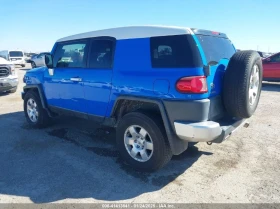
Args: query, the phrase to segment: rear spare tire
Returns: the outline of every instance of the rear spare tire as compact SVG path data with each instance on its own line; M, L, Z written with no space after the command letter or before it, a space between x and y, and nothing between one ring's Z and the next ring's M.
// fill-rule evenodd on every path
M225 108L227 112L230 116L241 118L248 118L252 116L256 109L259 101L261 91L263 70L262 63L261 59L258 53L254 51L249 50L247 51L240 51L235 53L230 60L226 71L224 76L223 87L223 100Z

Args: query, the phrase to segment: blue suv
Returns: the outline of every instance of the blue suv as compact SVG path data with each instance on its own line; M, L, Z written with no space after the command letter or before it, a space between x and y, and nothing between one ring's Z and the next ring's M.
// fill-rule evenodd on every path
M256 51L237 51L225 34L217 32L190 28L148 26L115 28L96 31L69 36L58 40L55 44L50 55L45 56L45 67L36 68L27 72L24 78L25 85L23 90L24 110L28 123L35 127L45 127L55 118L60 115L71 115L83 118L116 128L117 147L122 157L133 167L137 169L152 171L161 168L171 159L172 155L179 155L187 149L189 142L196 142L219 143L227 138L253 114L257 107L261 91L262 67L261 59Z

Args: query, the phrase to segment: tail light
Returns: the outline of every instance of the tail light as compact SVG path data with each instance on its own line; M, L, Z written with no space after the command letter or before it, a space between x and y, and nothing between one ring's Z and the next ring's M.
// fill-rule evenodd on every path
M207 86L207 81L205 76L195 76L191 77L184 77L177 81L176 86L177 91L181 92L182 93L205 93L208 91Z

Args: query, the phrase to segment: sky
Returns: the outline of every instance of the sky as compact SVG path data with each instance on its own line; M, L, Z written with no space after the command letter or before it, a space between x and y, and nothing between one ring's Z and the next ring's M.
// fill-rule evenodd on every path
M70 35L101 29L124 26L141 25L161 25L191 27L222 32L227 34L237 49L250 49L268 52L275 52L280 51L280 0L274 0L267 1L263 0L46 0L0 0L1 16L0 50L21 49L30 52L50 51L57 39Z

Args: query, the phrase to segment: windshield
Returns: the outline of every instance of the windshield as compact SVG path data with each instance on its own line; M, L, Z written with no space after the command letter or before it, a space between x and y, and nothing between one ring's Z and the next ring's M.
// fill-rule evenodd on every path
M212 61L219 62L222 58L230 59L235 52L235 49L232 44L230 40L226 38L222 38L213 36L201 35L197 35L199 41L202 47L206 57L207 63L211 62Z
M23 52L21 51L10 51L9 54L10 57L23 57Z

